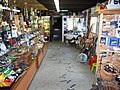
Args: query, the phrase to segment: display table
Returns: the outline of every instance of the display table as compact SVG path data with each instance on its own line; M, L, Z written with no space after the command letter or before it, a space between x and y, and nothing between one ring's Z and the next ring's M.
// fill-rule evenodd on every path
M48 45L48 42L45 42L44 47L41 49L39 51L37 55L31 63L30 65L26 71L13 85L10 89L11 90L27 90L28 87L31 81L35 74L43 59L46 53Z

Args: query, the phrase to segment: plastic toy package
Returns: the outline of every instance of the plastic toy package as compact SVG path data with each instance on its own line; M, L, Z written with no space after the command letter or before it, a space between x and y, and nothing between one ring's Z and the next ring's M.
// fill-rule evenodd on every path
M11 87L12 84L17 80L18 80L19 76L25 71L23 69L19 68L15 71L13 69L9 68L4 68L0 74L0 87L3 88L7 87Z
M0 74L0 87L10 87L12 85L13 81L9 79L6 75L2 74Z
M18 80L18 79L20 76L25 70L27 66L24 62L21 61L23 60L18 60L17 62L16 58L18 57L14 56L3 56L1 57L0 58L0 87L3 88L7 88L11 87L12 84L17 80Z

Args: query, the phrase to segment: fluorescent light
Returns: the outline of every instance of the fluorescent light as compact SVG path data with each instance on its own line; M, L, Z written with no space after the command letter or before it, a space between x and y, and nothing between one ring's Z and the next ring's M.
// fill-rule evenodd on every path
M54 0L54 2L58 13L60 11L59 6L59 0Z
M15 12L20 12L20 10L14 9L12 10Z

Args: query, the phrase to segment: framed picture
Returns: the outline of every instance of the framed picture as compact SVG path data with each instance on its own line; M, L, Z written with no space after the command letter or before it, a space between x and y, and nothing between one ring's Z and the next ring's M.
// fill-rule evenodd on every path
M106 37L101 37L100 42L101 44L105 44L106 42Z
M102 35L104 36L108 36L109 31L102 31Z

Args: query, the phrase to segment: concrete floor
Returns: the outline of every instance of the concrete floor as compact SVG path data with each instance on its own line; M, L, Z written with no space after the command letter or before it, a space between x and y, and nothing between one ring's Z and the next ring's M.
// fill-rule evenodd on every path
M41 65L36 73L36 74L33 79L28 89L29 90L90 90L91 88L94 77L94 73L90 72L88 64L82 64L76 61L77 55L79 54L79 50L76 49L59 41L55 42L54 40L54 42L50 42L49 45L48 50Z

